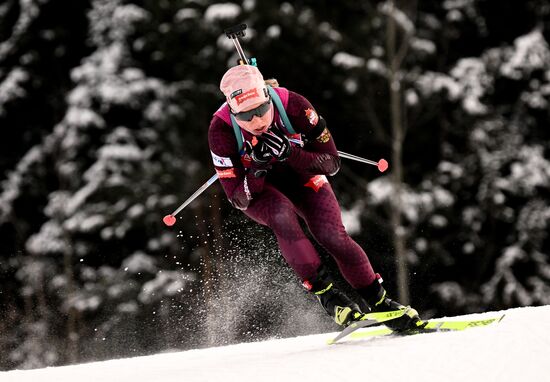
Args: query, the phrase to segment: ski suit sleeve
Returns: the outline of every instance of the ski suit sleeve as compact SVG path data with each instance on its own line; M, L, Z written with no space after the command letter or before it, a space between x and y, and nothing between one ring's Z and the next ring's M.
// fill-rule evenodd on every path
M235 207L242 210L247 209L253 197L262 191L264 186L264 177L257 178L251 173L247 173L241 161L240 155L237 149L237 142L231 127L220 118L215 115L210 124L208 135L208 140L212 158L219 180L229 201Z
M305 137L307 142L303 148L295 146L286 162L295 170L302 173L314 175L334 175L339 171L341 162L334 142L324 120L317 113L309 101L304 97L290 90L288 104L286 109L288 117L297 133L301 133Z

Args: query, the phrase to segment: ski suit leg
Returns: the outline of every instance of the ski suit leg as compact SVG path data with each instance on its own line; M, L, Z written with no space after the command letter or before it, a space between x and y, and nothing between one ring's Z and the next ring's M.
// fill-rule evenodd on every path
M303 280L311 279L316 276L319 267L321 263L319 255L308 238L306 236L300 224L295 205L280 191L270 184L265 183L263 192L254 199L247 209L243 211L244 213L255 221L272 229L277 239L282 254L286 261L293 269L296 274Z
M354 289L364 288L372 284L376 277L370 262L365 252L346 232L342 222L339 204L329 183L325 183L317 192L310 187L302 187L299 194L293 197L312 234L316 240L336 261L343 276Z

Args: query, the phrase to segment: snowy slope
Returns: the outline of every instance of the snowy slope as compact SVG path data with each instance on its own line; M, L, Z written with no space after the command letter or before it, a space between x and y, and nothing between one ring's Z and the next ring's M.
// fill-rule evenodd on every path
M0 373L0 382L50 381L63 382L105 381L130 382L247 381L314 381L357 380L383 382L388 381L515 381L550 381L549 367L550 353L550 306L510 309L501 323L489 327L472 329L462 332L427 334L405 337L360 339L330 346L324 342L333 335L326 334L189 351L71 366L24 371L13 371ZM493 317L499 315L494 312L467 317Z

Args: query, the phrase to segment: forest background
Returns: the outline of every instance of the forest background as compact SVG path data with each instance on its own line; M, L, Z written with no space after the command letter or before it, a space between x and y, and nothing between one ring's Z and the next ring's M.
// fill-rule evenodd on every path
M221 2L209 0L2 0L0 10L0 369L33 368L320 332L337 329L280 258L272 233L248 220L230 206L217 183L182 212L175 226L168 229L161 220L214 173L206 136L212 114L224 100L217 86L223 73L238 61L235 50L222 29L243 22L249 25L243 44L248 55L256 58L264 75L307 97L325 119L340 150L375 160L387 158L391 169L381 175L376 168L344 160L342 170L330 180L340 201L347 229L365 249L393 295L411 303L425 318L550 303L550 142L550 60L549 37L550 5L544 0L345 1L261 1Z

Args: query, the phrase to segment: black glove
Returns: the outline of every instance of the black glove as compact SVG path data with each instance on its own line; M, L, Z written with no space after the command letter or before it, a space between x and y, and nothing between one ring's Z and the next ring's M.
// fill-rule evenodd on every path
M291 146L289 141L285 134L281 131L274 127L272 127L268 132L264 133L260 136L261 141L263 141L268 148L270 152L271 156L279 161L283 161L287 159L290 154Z
M271 152L265 143L261 140L254 137L253 142L247 141L245 143L245 152L252 158L252 162L249 171L257 178L265 176L267 172L271 167L269 163L272 158Z
M272 158L272 154L270 149L262 139L258 139L254 137L252 142L246 140L245 147L245 151L252 159L252 160L258 164L265 164L269 162Z

